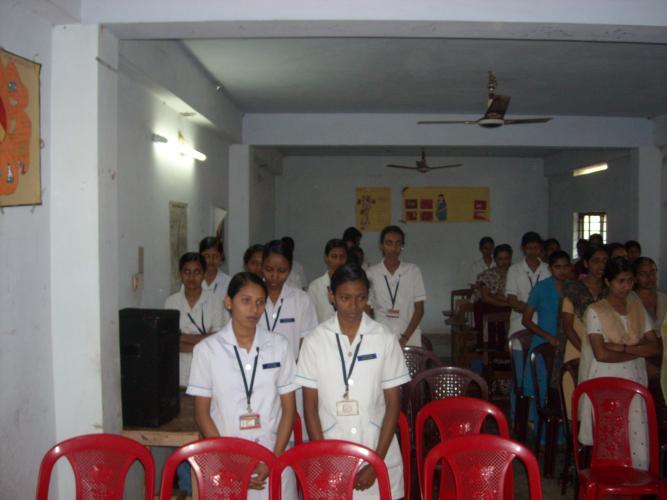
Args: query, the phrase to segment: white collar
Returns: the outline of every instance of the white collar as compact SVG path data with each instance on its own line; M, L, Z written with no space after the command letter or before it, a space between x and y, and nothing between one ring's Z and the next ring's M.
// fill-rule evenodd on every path
M198 307L202 306L207 303L210 295L209 291L203 288L202 287L202 292L199 298L193 307L190 307L189 303L185 294L185 290L183 284L179 291L183 304L192 311L196 310Z
M372 319L364 312L362 315L362 319L355 340L361 335L377 334L374 327L374 320ZM336 334L343 334L338 320L338 315L334 314L331 318L323 322L321 326L330 332Z
M229 320L223 328L216 336L220 343L224 345L234 346L238 346L238 342L233 331L232 320ZM257 347L264 348L271 339L271 335L276 335L270 333L258 325L256 325L255 335L252 346L250 350L251 354Z

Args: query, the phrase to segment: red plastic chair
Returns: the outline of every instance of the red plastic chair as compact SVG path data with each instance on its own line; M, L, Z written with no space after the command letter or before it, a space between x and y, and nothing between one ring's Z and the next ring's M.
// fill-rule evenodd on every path
M401 452L403 465L404 487L404 496L403 500L409 500L411 491L411 475L412 469L410 432L408 420L406 414L401 411L399 415L397 430L399 434L399 441Z
M200 498L223 498L227 500L246 500L250 477L259 462L264 462L271 471L276 459L273 453L263 446L252 441L231 437L220 437L203 439L180 447L169 456L163 467L160 496L160 500L170 500L172 496L172 489L175 473L180 463L187 460L195 475Z
M67 458L73 470L75 478L77 499L93 498L101 500L120 500L124 498L125 479L129 468L137 459L143 464L145 475L145 500L152 499L154 495L155 473L154 461L148 449L134 440L116 434L90 434L76 437L63 441L49 450L42 459L39 472L36 499L44 500L48 498L50 478L56 461L63 456Z
M443 441L430 451L426 458L424 473L425 477L424 500L432 500L434 472L439 462L444 461L453 473L455 486L455 498L459 500L480 499L488 500L512 498L513 492L508 490L509 481L505 480L512 473L511 466L516 457L524 463L528 475L530 500L539 500L543 499L538 463L528 448L517 442L499 436L484 434L476 434L456 437Z
M575 453L575 463L577 468L579 481L579 499L600 498L604 495L656 495L660 498L667 498L667 487L659 478L659 450L656 411L653 399L649 391L641 385L626 379L611 377L602 377L588 380L578 384L572 396L572 415L579 415L579 401L582 395L586 395L591 402L593 423L593 445L590 468L582 470L579 454ZM631 401L636 396L640 396L645 401L648 424L649 446L649 472L632 468L628 416ZM579 420L573 417L572 424L573 450L578 448Z
M489 417L495 420L500 437L510 438L508 422L501 409L489 402L480 399L461 396L434 401L423 407L417 415L415 432L417 467L420 477L420 487L425 483L422 482L425 445L424 440L424 430L429 420L435 422L441 441L454 437L465 435L482 433L485 423ZM444 477L441 486L441 492L448 491L448 483Z
M383 460L372 450L356 443L337 440L322 440L306 443L288 450L279 456L271 472L270 481L271 500L278 500L282 499L281 477L285 468L290 467L294 470L303 493L304 500L313 500L323 498L341 500L353 499L355 477L362 464L367 463L373 467L376 474L380 500L391 500L391 489L387 469Z

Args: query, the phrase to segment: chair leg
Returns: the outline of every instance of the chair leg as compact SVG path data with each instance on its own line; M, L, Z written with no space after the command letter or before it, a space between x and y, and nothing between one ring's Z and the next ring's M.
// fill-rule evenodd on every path
M549 419L546 423L546 435L544 457L544 467L543 469L545 477L554 477L556 444L560 420L556 419Z
M517 396L516 400L515 415L515 420L514 424L515 428L515 434L519 442L525 443L527 438L527 428L528 406L530 399L523 396Z
M564 464L561 476L561 495L565 495L569 481L570 477L570 469L572 461L572 456L571 441L566 438L566 447L564 460Z
M534 452L536 458L539 457L541 446L541 441L543 425L543 418L538 415L536 429Z

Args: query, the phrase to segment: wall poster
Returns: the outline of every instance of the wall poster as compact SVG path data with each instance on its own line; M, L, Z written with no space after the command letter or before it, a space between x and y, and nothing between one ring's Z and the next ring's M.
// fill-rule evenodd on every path
M0 207L41 204L40 127L40 75L41 65L0 49Z
M169 208L170 247L171 293L174 293L180 289L181 283L179 268L179 261L181 256L188 251L187 240L187 203L169 201Z
M490 195L488 187L430 187L407 187L403 189L403 221L407 223L434 223L457 222L490 222Z
M391 188L387 187L362 187L356 188L355 217L355 226L362 231L369 232L378 232L391 223Z

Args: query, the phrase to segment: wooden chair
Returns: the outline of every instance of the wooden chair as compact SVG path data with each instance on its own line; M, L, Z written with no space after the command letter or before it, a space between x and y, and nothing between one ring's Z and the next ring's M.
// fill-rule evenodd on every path
M512 389L516 399L514 419L513 420L513 433L518 441L525 443L527 438L528 416L531 398L523 393L523 370L528 368L527 364L529 351L532 340L532 333L527 330L521 330L511 335L508 339L508 349L512 372ZM521 362L520 366L517 365L513 349L515 344L520 345L519 357Z
M473 327L473 305L471 301L473 290L471 289L458 289L452 291L450 295L450 312L444 314L450 316L446 323L452 326L460 327L465 325L469 327Z
M564 363L561 367L559 377L559 387L561 411L564 421L564 432L566 443L566 447L563 470L561 477L561 494L565 495L569 479L572 466L572 454L581 452L579 449L573 450L572 446L571 425L571 415L568 414L566 401L563 386L565 378L570 376L576 387L578 379L579 358L575 358Z
M511 367L510 354L507 350L507 333L509 329L510 315L510 311L506 312L500 312L484 314L482 318L482 330L483 344L486 348L486 360L485 364L487 381L492 395L503 395L503 387L512 385L512 371Z

